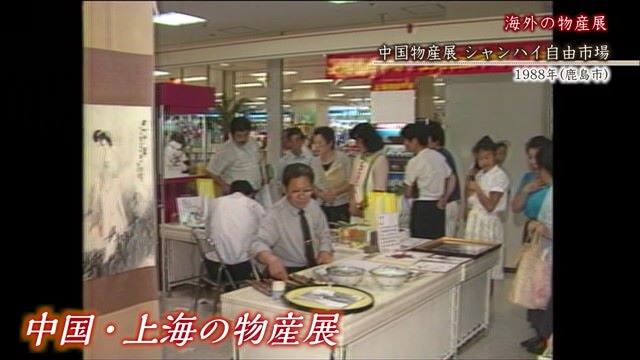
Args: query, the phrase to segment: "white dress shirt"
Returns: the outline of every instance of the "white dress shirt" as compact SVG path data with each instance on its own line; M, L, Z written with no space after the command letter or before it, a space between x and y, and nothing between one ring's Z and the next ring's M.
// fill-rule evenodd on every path
M259 203L239 192L236 192L225 196L210 200L207 223L206 228L207 236L217 249L223 263L228 264L235 264L249 260L250 257L248 252L251 244L256 239L256 235L262 220L266 213L263 207Z

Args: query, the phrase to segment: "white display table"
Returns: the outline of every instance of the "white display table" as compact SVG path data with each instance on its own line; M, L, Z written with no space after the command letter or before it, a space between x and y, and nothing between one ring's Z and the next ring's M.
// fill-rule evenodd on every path
M201 258L197 243L192 235L192 228L176 223L166 223L160 225L161 250L162 266L162 290L167 296L171 296L171 289L176 286L184 284L197 284L197 280L199 275ZM337 260L355 255L361 253L361 250L351 248L344 246L338 245L335 252L334 257Z
M357 287L372 294L375 299L374 307L361 313L344 316L341 321L341 333L333 338L338 344L334 349L324 346L266 346L267 338L259 345L246 345L234 348L233 359L281 359L285 358L306 359L341 359L410 358L419 359L452 357L463 343L488 326L489 318L489 294L490 282L489 273L498 260L498 251L493 251L441 275L433 273L405 284L398 289L386 290L379 288L368 274ZM285 315L290 309L282 300L274 300L249 287L221 295L222 317L233 321L248 310L252 314L258 312L271 321L276 317ZM346 249L338 249L336 262L362 259L366 256L361 253L347 256ZM305 321L311 318L311 314L296 310L292 310L305 316ZM301 333L305 335L309 328L306 323ZM310 277L311 269L300 273Z
M162 291L168 296L170 296L170 292L173 287L183 284L195 284L199 274L199 269L201 258L197 243L192 236L192 229L183 225L171 223L160 224L161 251L162 267Z

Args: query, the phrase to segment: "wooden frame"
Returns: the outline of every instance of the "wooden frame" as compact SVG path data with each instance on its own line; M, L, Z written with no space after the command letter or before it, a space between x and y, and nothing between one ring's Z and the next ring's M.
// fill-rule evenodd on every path
M425 243L414 248L411 250L429 252L443 255L476 258L499 248L503 244L490 242L446 237L445 237Z

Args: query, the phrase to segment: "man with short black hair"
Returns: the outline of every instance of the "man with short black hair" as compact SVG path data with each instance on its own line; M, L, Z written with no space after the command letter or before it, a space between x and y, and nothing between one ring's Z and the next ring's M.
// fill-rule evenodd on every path
M317 202L311 198L314 191L314 173L310 166L297 163L289 165L284 169L283 182L287 195L274 204L261 224L256 241L251 245L250 252L259 262L267 266L268 275L275 279L286 280L289 273L296 272L315 265L330 263L333 259L333 251L328 223L325 215Z
M229 184L237 180L244 180L248 181L254 190L259 191L263 184L262 164L260 151L257 142L250 138L250 132L252 128L250 121L243 117L233 119L230 125L230 139L222 145L218 152L212 157L208 165L207 170L216 183L223 189L224 194L228 194L230 190Z
M445 236L445 208L450 192L449 188L452 184L452 171L443 155L436 151L428 148L428 131L425 123L413 123L405 126L401 132L406 150L412 152L416 155L408 161L405 172L405 197L414 198L411 210L410 226L411 236L421 238L436 239Z
M447 189L452 192L443 196L443 201L446 201L445 216L445 235L451 237L455 237L457 233L457 226L463 212L460 208L461 193L460 190L460 184L455 161L451 153L445 147L445 137L443 128L440 123L431 121L427 126L428 136L428 147L437 151L445 157L447 163L452 171L452 176L455 180L455 184Z
M305 145L305 136L299 127L292 127L286 129L284 132L284 145L287 150L280 159L277 171L276 178L278 185L282 187L282 177L285 167L291 164L297 163L301 163L306 165L310 165L313 158L313 154Z
M210 200L206 228L207 237L217 250L222 262L226 265L235 281L248 280L251 276L252 270L248 249L255 239L260 223L265 215L265 210L258 202L253 199L255 192L251 185L245 180L237 180L230 184L231 194ZM214 278L219 265L216 258L207 253L205 264L210 277Z

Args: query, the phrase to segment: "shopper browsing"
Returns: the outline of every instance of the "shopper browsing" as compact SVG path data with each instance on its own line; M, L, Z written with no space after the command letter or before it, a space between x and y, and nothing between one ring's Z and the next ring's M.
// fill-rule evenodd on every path
M330 224L338 221L349 222L349 193L351 189L351 185L348 180L351 175L351 160L347 155L340 151L335 149L335 134L332 128L326 126L317 128L314 131L312 148L315 156L312 161L312 166L316 179L315 183L318 189L316 194L322 203L322 208L326 215Z
M231 134L230 138L211 159L208 165L207 170L216 183L223 189L224 194L230 193L230 185L233 181L240 180L247 180L257 192L263 186L262 162L259 147L256 141L250 138L251 124L249 120L245 118L234 118L230 125L230 130Z
M437 151L429 148L428 143L429 136L427 126L423 123L413 123L405 126L401 132L406 150L412 152L415 156L409 160L406 167L404 183L405 187L405 197L414 198L411 208L410 221L411 237L435 239L445 236L445 209L446 205L455 185L455 178L444 156Z

